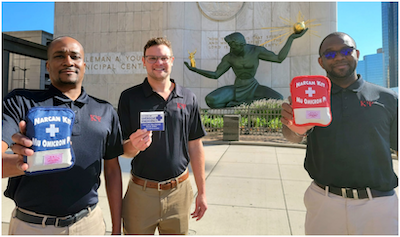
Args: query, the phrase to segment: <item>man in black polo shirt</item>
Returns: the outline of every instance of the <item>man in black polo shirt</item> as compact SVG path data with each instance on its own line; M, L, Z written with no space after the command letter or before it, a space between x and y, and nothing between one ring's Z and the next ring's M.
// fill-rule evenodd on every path
M59 37L52 41L48 47L48 60L46 65L52 83L49 90L15 90L6 96L3 102L2 137L2 150L3 178L10 177L5 195L15 201L17 207L13 212L10 223L9 234L25 235L30 234L37 234L101 235L105 234L105 225L101 209L98 205L98 195L97 190L100 184L100 176L102 163L104 158L104 173L112 220L112 234L121 234L121 216L122 186L121 173L117 156L123 154L122 138L117 113L108 102L88 96L82 86L85 69L83 45L71 37ZM48 106L72 109L75 113L75 121L72 132L71 140L75 158L75 164L71 169L51 173L32 175L25 175L24 171L28 169L28 165L23 162L23 155L30 156L35 152L29 148L33 144L31 140L24 136L26 127L25 119L29 109L40 106ZM5 153L9 146L15 154Z
M326 70L327 76L332 82L331 100L332 122L328 127L298 127L293 124L293 111L291 106L286 103L282 105L283 134L289 141L299 142L307 135L307 151L304 165L310 176L314 181L306 191L304 200L307 210L305 228L306 234L332 234L336 235L351 234L370 234L374 235L389 234L398 234L398 198L393 189L398 186L398 179L393 169L390 147L398 151L398 96L392 91L365 81L361 76L356 74L356 68L359 56L359 52L353 39L345 33L337 32L327 36L320 45L318 63Z
M147 77L142 84L130 88L122 92L119 102L118 111L120 118L124 142L124 157L134 157L132 161L132 178L129 183L127 192L124 197L122 214L124 231L125 234L154 234L157 227L160 234L187 234L190 211L193 195L187 168L190 161L195 179L198 192L195 210L192 214L192 218L201 219L207 208L205 189L205 166L204 153L201 138L206 134L202 125L196 97L193 93L177 84L170 76L174 58L172 52L171 43L163 38L154 38L149 40L144 48L144 56L142 60L147 72ZM164 117L163 128L154 131L149 131L141 128L140 116L150 116L150 112L155 113L160 120Z

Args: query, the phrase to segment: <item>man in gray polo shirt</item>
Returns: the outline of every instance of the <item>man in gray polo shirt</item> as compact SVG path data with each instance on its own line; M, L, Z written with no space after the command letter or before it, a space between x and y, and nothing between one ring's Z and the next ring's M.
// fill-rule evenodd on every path
M52 83L48 90L33 90L17 89L8 94L3 100L2 123L2 152L3 178L10 177L5 195L13 200L16 205L11 218L9 231L9 235L105 235L106 228L101 209L98 204L98 191L103 163L106 188L110 208L112 223L112 234L121 234L121 212L122 182L118 156L123 153L122 135L117 114L111 105L107 102L88 95L82 86L85 71L84 50L81 44L74 38L63 36L53 40L48 47L48 59L46 66ZM75 114L75 118L71 136L71 145L75 155L75 163L73 167L67 170L62 170L34 175L27 175L24 171L30 167L23 160L23 156L31 156L35 153L31 148L33 141L25 136L27 114L31 108L38 107L70 108ZM15 154L5 153L9 146ZM38 159L37 164L46 164Z
M307 135L307 151L304 165L310 176L314 180L305 193L304 201L307 209L305 228L306 234L332 234L336 235L351 234L370 234L374 235L389 234L398 234L398 198L393 189L398 186L398 179L393 169L390 147L398 151L398 96L392 91L365 81L355 72L359 56L359 52L353 39L345 33L336 32L327 36L320 45L318 61L322 68L326 70L327 76L332 81L331 101L332 121L328 127L307 126L301 127L293 125L293 111L291 105L284 103L282 109L283 134L289 141L299 142Z

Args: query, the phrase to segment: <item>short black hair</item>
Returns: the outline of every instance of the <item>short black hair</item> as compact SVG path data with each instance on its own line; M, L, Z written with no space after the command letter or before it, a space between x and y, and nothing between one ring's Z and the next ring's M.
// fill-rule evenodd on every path
M343 32L335 32L331 33L324 38L321 43L319 49L319 54L321 57L321 50L322 46L326 39L327 39L334 36L341 37L347 36L351 39L354 44L355 48L357 48L356 44L353 38L349 35Z

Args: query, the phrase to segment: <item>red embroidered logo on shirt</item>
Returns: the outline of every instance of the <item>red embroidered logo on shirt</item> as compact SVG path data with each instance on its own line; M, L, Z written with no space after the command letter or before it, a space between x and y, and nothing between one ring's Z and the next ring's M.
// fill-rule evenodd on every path
M372 101L371 101L360 101L361 106L364 107L368 107L366 106L371 107L373 103Z
M181 109L185 109L186 105L187 104L177 103L177 108Z
M91 121L94 121L101 122L101 117L96 115L90 115L91 119Z

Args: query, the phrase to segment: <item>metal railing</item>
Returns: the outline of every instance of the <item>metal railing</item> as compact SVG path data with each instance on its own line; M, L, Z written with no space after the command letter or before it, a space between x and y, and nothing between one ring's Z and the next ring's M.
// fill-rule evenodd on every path
M201 109L200 114L201 112L202 121L206 129L207 133L223 133L223 115L240 115L240 135L276 135L281 133L282 126L280 121L281 113L281 109L279 108L254 109L246 108L226 108L222 109Z

